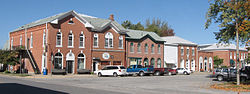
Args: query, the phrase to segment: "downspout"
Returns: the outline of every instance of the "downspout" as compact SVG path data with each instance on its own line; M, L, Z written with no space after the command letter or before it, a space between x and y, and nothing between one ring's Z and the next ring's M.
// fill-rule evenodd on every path
M198 57L198 45L196 48L196 57L197 67L198 71L200 71L199 67L200 69L199 64L200 66L199 62L200 64Z
M48 45L48 40L47 42L48 38L48 22L46 22L46 27L45 31L46 35L45 34L46 40L46 42L44 47L46 60L45 61L45 69L47 69L47 57L48 59L47 54L47 49L46 49Z

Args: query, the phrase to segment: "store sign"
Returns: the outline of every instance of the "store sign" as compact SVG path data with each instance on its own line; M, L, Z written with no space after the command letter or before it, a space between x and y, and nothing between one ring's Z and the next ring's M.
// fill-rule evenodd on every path
M102 57L104 58L102 59L109 59L110 57L109 53L103 53Z

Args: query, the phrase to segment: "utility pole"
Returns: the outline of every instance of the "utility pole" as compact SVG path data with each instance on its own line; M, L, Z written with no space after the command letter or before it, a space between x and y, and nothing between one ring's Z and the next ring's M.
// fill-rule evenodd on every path
M238 27L238 22L237 21L239 20L236 20L236 40L237 44L236 49L236 55L237 53L236 58L236 63L237 77L237 85L240 85L240 80L239 67L239 36L238 32L239 34Z

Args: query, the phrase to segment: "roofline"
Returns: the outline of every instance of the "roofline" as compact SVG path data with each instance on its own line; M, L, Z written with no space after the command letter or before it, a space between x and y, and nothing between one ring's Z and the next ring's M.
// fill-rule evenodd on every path
M202 49L199 51L210 51L217 50L215 51L222 50L237 50L235 49ZM247 50L239 49L241 51L246 51L247 53Z
M132 40L140 40L147 37L151 39L152 41L157 42L166 42L164 41L160 41L156 40L148 34L147 34L141 38L137 39L128 37L125 39Z

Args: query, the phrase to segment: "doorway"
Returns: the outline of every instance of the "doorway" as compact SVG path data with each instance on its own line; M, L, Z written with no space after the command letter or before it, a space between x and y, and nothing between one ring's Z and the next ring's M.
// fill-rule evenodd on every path
M66 61L67 65L67 70L66 68L67 72L68 73L73 73L73 61Z
M93 70L93 72L96 71L98 71L98 62L96 61L94 61L92 66Z

